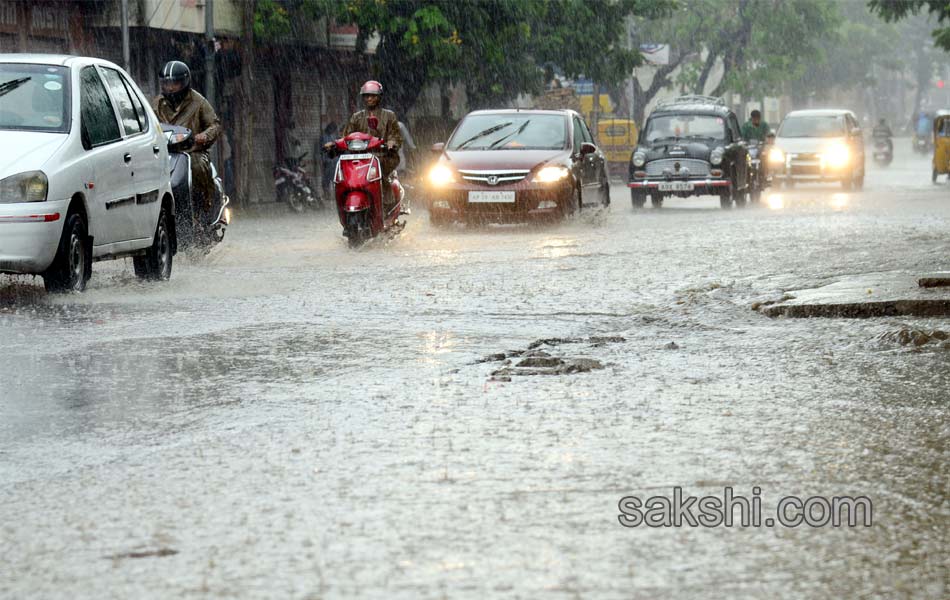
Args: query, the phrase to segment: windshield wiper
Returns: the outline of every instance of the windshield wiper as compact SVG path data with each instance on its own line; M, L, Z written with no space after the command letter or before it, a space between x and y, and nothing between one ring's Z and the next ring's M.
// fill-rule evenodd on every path
M16 79L8 81L0 85L0 96L6 95L8 93L13 91L25 83L31 80L31 77L24 77L22 78Z
M522 133L531 121L530 119L527 119L516 131L512 133L497 140L489 145L489 149L492 149L499 145L503 142L510 139L514 136Z
M514 123L510 122L507 122L502 124L496 125L480 132L461 143L455 149L457 150L465 147L474 141L510 126Z
M666 136L664 137L657 138L653 140L652 139L652 143L656 143L665 141L670 140L677 140L682 139L678 136Z

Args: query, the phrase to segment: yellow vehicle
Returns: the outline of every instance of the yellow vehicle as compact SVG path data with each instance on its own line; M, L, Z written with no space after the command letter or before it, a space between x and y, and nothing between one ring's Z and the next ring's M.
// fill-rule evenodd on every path
M598 127L598 139L599 145L606 157L609 175L625 178L626 177L631 154L637 145L638 131L636 124L633 120L613 118L599 120Z
M950 111L943 110L938 112L934 120L933 129L933 144L934 148L933 163L932 180L935 184L939 175L945 174L950 175Z

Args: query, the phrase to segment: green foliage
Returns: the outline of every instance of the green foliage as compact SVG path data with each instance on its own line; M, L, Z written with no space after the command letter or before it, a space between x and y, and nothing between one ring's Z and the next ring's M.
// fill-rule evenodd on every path
M950 21L950 1L946 0L871 0L868 4L871 11L877 14L887 22L894 22L902 20L910 16L914 16L925 13L935 17L937 22L943 24ZM946 51L950 51L950 26L934 28L932 35L936 46Z

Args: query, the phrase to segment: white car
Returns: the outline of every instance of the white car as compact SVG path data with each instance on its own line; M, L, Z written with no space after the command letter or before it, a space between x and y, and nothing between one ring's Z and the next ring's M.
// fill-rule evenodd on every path
M853 112L839 109L815 109L790 112L781 123L774 143L768 154L769 170L773 180L791 187L797 182L823 182L838 181L847 189L862 189L865 175L865 155L863 137L858 121Z
M176 247L173 198L170 183L167 142L149 102L125 71L109 61L92 58L48 55L0 54L0 273L41 274L48 291L82 291L91 274L92 261L132 256L135 273L144 279L169 279Z

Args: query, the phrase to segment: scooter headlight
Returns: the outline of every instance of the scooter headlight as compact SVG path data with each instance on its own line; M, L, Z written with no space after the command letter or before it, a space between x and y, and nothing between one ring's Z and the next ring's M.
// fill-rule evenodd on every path
M362 151L366 150L368 146L368 142L364 140L352 140L347 142L347 146L348 150L353 151Z

